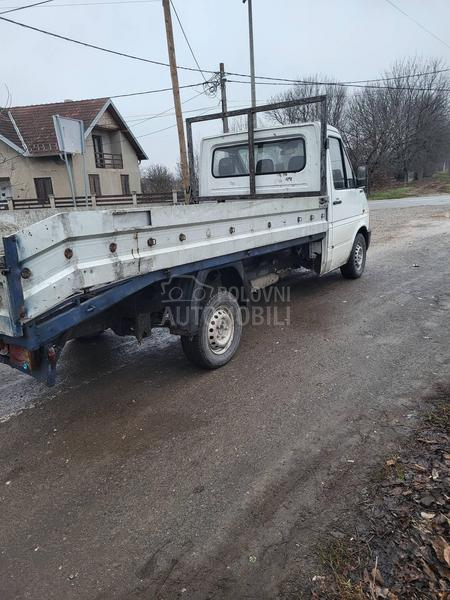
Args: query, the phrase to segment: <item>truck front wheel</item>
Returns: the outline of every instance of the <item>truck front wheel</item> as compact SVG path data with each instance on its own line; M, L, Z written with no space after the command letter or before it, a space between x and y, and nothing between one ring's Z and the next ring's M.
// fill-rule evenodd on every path
M187 358L196 365L209 369L215 369L221 367L231 360L238 348L240 342L242 330L242 319L239 305L235 297L229 291L219 291L208 300L201 313L198 333L193 336L182 336L181 341L183 350Z
M358 233L355 238L348 262L341 267L341 272L344 277L348 279L356 279L360 277L364 270L366 259L366 250L367 246L365 238L361 233Z

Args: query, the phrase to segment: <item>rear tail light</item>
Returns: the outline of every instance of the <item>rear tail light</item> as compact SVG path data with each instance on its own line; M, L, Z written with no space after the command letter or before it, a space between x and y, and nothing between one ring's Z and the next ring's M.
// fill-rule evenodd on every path
M37 353L30 351L25 348L18 346L9 344L9 364L14 367L24 371L30 371L37 367Z

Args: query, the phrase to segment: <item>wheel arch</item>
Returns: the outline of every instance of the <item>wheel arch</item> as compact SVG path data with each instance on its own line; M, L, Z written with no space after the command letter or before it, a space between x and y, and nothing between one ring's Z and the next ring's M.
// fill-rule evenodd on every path
M220 287L232 293L237 299L240 305L246 304L246 298L248 298L249 285L242 262L238 262L214 269L210 270L206 275L204 280L205 284L210 284L216 280L220 281Z
M355 237L360 233L364 236L366 243L366 249L368 249L370 244L370 239L371 237L370 232L365 225L362 225L357 231L355 235Z

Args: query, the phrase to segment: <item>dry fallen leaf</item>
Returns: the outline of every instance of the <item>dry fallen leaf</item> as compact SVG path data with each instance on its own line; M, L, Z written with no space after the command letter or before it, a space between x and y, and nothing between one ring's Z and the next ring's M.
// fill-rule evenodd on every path
M426 468L416 463L412 465L415 469L422 472L426 472L427 470Z
M450 545L448 544L447 544L443 551L443 556L445 561L450 568Z
M436 513L426 512L421 512L420 514L422 518L427 519L425 520L430 520L434 518Z
M442 536L437 536L431 540L431 544L435 552L438 559L442 562L447 562L444 555L445 551L450 552L450 546Z

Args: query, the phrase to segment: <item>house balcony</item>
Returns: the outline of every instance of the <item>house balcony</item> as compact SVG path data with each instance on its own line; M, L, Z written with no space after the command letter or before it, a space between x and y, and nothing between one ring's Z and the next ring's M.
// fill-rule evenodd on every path
M118 154L99 152L95 152L95 163L97 168L102 168L123 169L123 159L122 154Z

